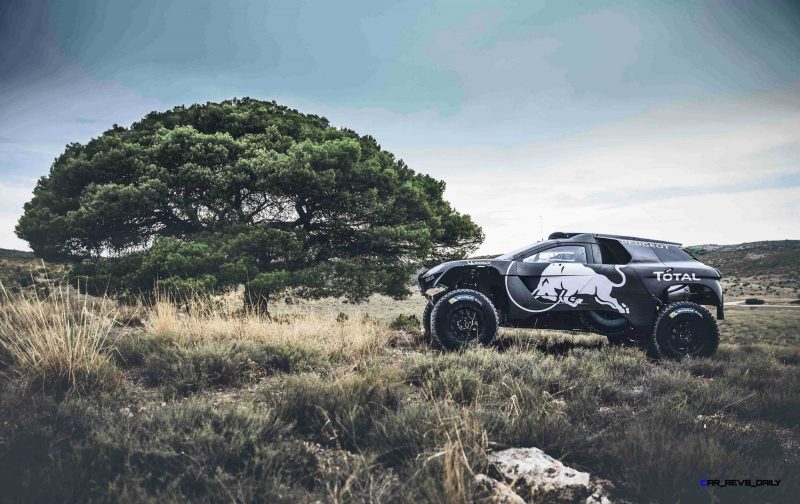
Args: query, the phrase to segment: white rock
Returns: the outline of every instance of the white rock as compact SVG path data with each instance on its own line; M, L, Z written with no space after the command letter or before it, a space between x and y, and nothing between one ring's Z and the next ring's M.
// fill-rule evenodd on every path
M572 502L585 499L586 503L606 504L610 502L602 485L592 481L589 473L580 471L567 466L535 447L529 448L512 448L490 454L489 458L503 477L511 482L512 486L524 495L541 497L546 496Z
M525 504L525 502L511 487L504 483L496 480L484 474L476 474L474 478L477 485L491 496L489 501L493 504Z

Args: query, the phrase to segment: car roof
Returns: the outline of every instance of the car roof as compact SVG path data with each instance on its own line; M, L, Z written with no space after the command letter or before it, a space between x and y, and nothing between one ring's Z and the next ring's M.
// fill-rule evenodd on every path
M558 239L563 240L567 240L579 242L594 241L594 238L637 241L645 242L662 243L672 245L680 246L683 244L676 242L639 237L628 236L597 233L558 232L556 232L551 234L548 238L552 240Z

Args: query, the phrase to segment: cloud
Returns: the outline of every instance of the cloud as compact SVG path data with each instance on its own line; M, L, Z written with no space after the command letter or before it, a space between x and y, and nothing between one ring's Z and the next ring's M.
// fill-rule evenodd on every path
M471 95L495 95L499 97L529 98L540 100L550 97L571 97L586 90L585 86L590 83L593 91L618 93L626 69L638 59L638 48L642 41L640 27L625 13L600 10L574 17L568 21L525 31L521 34L500 36L512 15L509 11L502 15L498 11L478 12L459 25L440 31L426 52L443 68L451 70L459 77L462 87ZM504 100L509 106L514 107L513 100Z
M481 252L490 253L512 249L527 241L540 239L539 216L543 217L545 234L556 229L623 233L678 240L687 243L710 242L730 243L755 240L799 237L795 218L800 195L800 165L788 155L800 146L800 100L796 86L777 93L738 96L681 103L653 110L636 117L603 125L579 134L507 148L483 147L407 149L401 153L413 168L447 180L447 196L458 209L472 215L488 235Z
M30 180L20 179L22 180L0 181L0 248L8 248L26 250L30 250L25 241L18 239L14 233L14 228L21 214L24 203L30 200L32 196L32 191L35 184L35 180Z
M48 8L39 0L16 20L30 22L6 37L11 42L26 32L25 45L37 49L5 60L15 77L0 80L0 168L9 197L0 224L7 239L36 176L43 175L67 142L85 142L115 123L127 125L151 110L165 110L171 105L246 95L270 99L328 117L335 124L372 136L415 169L447 181L447 195L459 210L471 214L488 234L482 252L502 251L539 237L539 215L543 216L544 232L564 228L637 233L689 242L708 241L732 242L789 235L800 182L800 86L796 85L798 63L782 56L797 47L798 35L780 8L742 12L722 6L700 8L659 4L647 8L602 9L569 3L514 5L397 4L388 10L380 5L356 12L300 7L272 11L256 3L241 11L201 7L189 13L195 22L184 28L186 9L130 9L103 7L96 18L84 14L96 6ZM340 17L346 21L332 34L318 30ZM52 9L56 33L50 33L45 14ZM728 29L746 19L747 30ZM29 188L14 178L28 176ZM735 220L715 219L718 215L735 216ZM183 35L202 33L198 40Z

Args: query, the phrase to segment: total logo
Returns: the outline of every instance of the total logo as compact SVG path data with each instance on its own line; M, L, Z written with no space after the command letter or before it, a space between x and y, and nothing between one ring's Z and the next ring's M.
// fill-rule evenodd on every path
M699 281L700 279L696 277L696 273L672 273L660 271L653 272L656 277L657 281Z

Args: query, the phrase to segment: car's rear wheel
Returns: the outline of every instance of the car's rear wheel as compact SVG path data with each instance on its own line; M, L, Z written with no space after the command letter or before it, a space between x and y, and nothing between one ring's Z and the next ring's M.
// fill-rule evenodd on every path
M716 351L719 344L719 330L715 319L709 311L696 303L681 301L664 306L658 313L653 330L652 341L661 356L673 359L680 359L686 356L699 357L709 357Z
M477 291L469 289L459 289L447 293L440 298L433 307L431 314L431 327L432 339L446 349L455 350L464 348L475 341L485 345L491 344L497 332L499 324L497 313L491 301L483 294Z

